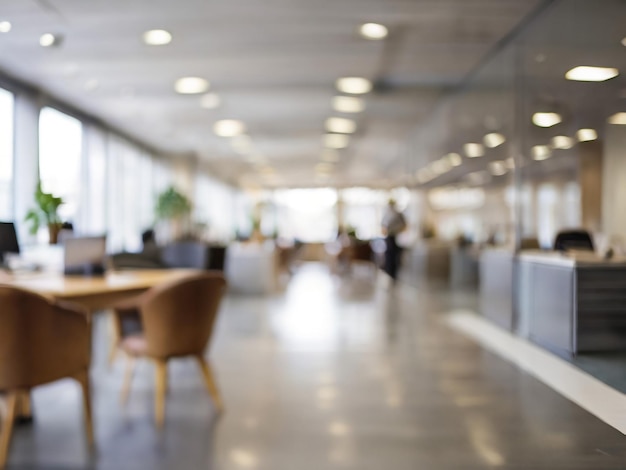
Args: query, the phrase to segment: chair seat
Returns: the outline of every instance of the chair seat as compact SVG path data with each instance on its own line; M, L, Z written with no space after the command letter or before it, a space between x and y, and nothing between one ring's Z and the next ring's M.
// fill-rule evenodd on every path
M141 356L146 354L147 350L147 342L145 337L140 334L126 336L121 342L121 348L129 354L136 356Z

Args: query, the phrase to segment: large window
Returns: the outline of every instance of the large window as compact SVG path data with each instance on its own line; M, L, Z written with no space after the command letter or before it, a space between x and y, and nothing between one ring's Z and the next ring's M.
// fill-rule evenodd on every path
M12 182L13 178L13 123L14 111L13 95L6 90L0 89L0 220L12 220L13 212Z
M45 108L41 111L39 123L39 173L43 190L62 197L66 201L59 210L62 220L74 222L78 214L79 208L81 181L82 125L79 120L51 108Z

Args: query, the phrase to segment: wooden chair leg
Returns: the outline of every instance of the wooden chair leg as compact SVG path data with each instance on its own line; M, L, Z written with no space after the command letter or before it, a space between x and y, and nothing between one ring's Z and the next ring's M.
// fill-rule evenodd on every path
M196 358L201 369L205 383L205 384L210 395L218 412L223 412L224 408L220 393L213 375L212 369L208 361L201 356L197 356Z
M115 312L112 313L110 328L110 343L109 348L108 363L109 367L112 367L115 361L117 354L118 349L118 345L120 341L120 331L119 320L116 316Z
M6 413L2 422L2 426L0 432L0 468L4 468L6 464L12 433L18 402L18 397L21 392L12 391L7 393L6 402Z
M121 395L121 402L124 406L127 403L130 391L135 367L136 359L134 356L128 355L127 358L126 370L123 383Z
M81 373L76 375L75 378L79 383L82 390L85 425L85 429L87 436L87 441L90 448L94 445L93 422L92 416L91 395L91 390L88 370Z
M167 360L157 359L155 361L155 377L156 381L155 398L155 421L158 428L162 428L164 424L165 414L165 401L167 390Z
M28 422L32 420L32 410L30 390L26 390L18 392L16 413L17 417L20 422Z

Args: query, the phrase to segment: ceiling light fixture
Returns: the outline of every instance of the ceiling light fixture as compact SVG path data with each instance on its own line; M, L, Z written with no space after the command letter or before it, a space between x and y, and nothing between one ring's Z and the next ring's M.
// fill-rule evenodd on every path
M490 133L486 135L485 135L483 140L485 145L489 148L495 148L503 144L506 140L505 136L499 133Z
M339 154L336 150L332 149L325 149L322 153L321 158L323 161L328 162L335 162L339 161Z
M338 112L349 113L355 113L362 112L365 108L363 99L357 97L339 96L335 96L332 100L332 105L334 110Z
M618 112L607 119L608 124L621 125L626 125L626 112Z
M324 144L327 148L336 149L341 149L347 147L349 144L349 136L344 134L326 134L324 137Z
M551 127L561 122L562 122L562 117L558 113L552 112L537 112L533 114L532 121L536 126L541 127Z
M462 163L462 156L457 153L449 153L443 158L446 158L449 162L451 166L456 167L461 165Z
M468 143L463 146L465 154L470 158L474 158L481 157L484 155L484 148L482 144L478 143Z
M360 26L360 34L367 39L376 40L384 39L388 35L388 31L387 27L381 24L375 23L366 23Z
M169 44L172 40L172 35L168 31L160 29L155 29L144 32L142 37L145 44L150 45L164 45Z
M12 28L12 24L8 21L0 21L0 33L6 33L10 32Z
M489 163L489 172L494 176L500 176L505 175L508 171L506 162L501 160L496 160L498 161L493 161Z
M567 136L559 135L558 136L554 136L552 139L552 147L555 149L569 149L573 147L574 143L574 139L571 138Z
M432 180L435 176L429 168L423 168L416 172L416 177L419 183L423 184L427 183Z
M330 132L347 134L354 133L357 127L355 121L345 118L331 117L326 120L325 125L326 130Z
M206 79L198 77L183 77L176 80L174 87L176 92L182 94L197 94L206 92L209 88L210 84Z
M576 134L578 141L581 142L593 141L597 139L598 137L597 133L595 129L587 128L582 128L584 129L579 129Z
M50 47L54 45L58 45L60 42L60 37L55 35L51 33L45 33L40 36L39 43L42 47Z
M221 101L218 95L214 93L207 93L200 98L200 104L202 108L207 109L214 109L220 106Z
M566 79L575 81L598 82L606 81L619 75L619 71L617 68L607 67L583 66L578 66L569 70L565 75Z
M354 94L363 94L367 93L372 90L372 85L371 81L365 78L359 77L341 77L336 82L336 86L338 90L345 93Z
M245 132L245 127L244 123L238 120L233 120L227 119L218 121L214 124L213 129L216 135L223 137L232 137L237 136Z
M551 154L550 148L546 145L537 145L532 147L532 151L533 159L537 161L541 161L550 158Z

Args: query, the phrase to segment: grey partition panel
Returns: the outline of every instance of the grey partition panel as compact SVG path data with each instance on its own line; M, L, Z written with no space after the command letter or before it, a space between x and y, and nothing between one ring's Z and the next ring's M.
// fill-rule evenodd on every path
M574 335L575 329L575 272L572 268L530 263L530 290L526 294L530 296L532 314L529 325L530 339L561 355L568 355L576 351L576 347Z
M481 311L484 316L503 328L512 331L514 323L513 312L513 253L497 250L490 251L488 250L482 254L480 261L480 297Z

